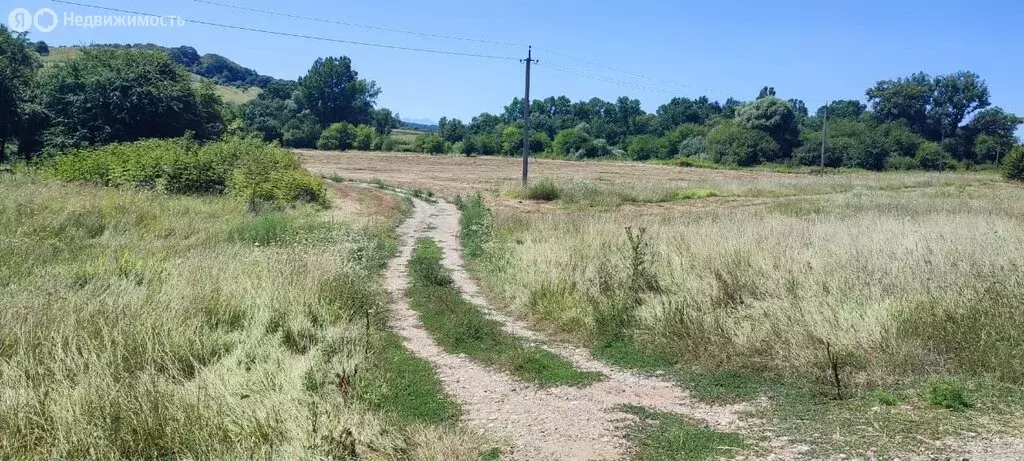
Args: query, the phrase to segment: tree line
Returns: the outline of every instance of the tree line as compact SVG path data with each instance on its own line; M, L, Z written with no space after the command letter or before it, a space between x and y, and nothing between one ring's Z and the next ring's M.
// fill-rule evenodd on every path
M375 105L381 89L374 81L361 78L347 56L316 59L306 74L296 80L270 80L256 99L237 106L225 105L211 82L196 83L188 71L224 62L186 47L171 49L147 46L87 46L79 57L42 68L40 57L48 48L0 25L0 163L12 156L31 159L40 155L139 139L188 136L201 141L225 136L252 137L294 148L385 150L410 148L421 152L473 155L519 155L523 146L523 100L516 98L499 114L482 113L468 122L442 117L435 132L421 135L411 146L402 146L389 133L402 125L397 114ZM854 100L834 101L811 114L802 100L778 98L773 87L764 87L752 101L675 97L650 114L642 110L639 100L621 96L614 103L597 98L574 102L564 96L532 101L530 151L569 160L608 157L638 161L675 159L682 164L753 166L761 164L816 165L821 161L822 134L826 111L828 116L825 166L875 170L973 168L1005 163L1011 172L1024 153L1014 132L1024 119L991 104L989 90L983 79L973 72L964 71L932 77L923 73L880 82L866 90L867 104ZM243 71L231 79L258 76Z
M778 98L773 87L764 87L753 101L745 102L730 98L723 103L707 98L674 98L650 114L642 110L639 100L622 96L612 103L598 98L575 102L564 96L532 101L530 150L560 158L579 159L611 156L638 161L676 158L739 166L766 164L817 165L821 162L822 129L827 115L825 166L871 169L942 169L999 164L1019 142L1014 133L1024 119L991 104L989 90L983 79L973 72L963 71L934 77L921 72L904 78L880 81L866 92L868 105L856 100L837 100L810 113L803 100ZM436 141L422 143L436 150L465 154L516 155L523 149L523 99L515 98L500 114L482 113L467 123L457 119L441 118Z
M47 51L40 43L31 43L25 33L13 33L0 24L0 164L14 157L29 160L72 150L143 139L189 137L200 141L217 139L223 136L254 137L291 147L354 148L386 148L388 132L399 124L398 116L387 109L375 108L380 89L375 82L360 78L347 57L318 58L306 75L296 81L271 80L258 98L240 106L230 106L222 100L211 81L196 82L185 65L192 61L194 69L219 60L208 55L200 57L187 47L170 50L183 53L184 57L155 46L92 46L84 48L79 56L43 67L40 56Z

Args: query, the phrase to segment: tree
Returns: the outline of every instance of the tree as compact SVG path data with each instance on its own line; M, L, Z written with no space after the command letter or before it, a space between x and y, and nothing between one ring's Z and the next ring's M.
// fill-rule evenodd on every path
M1015 131L1024 121L1019 117L1005 111L999 107L992 107L977 112L971 121L962 130L967 138L973 139L972 146L974 160L998 164L1001 158L1013 148L1016 143Z
M324 130L317 122L316 118L308 111L303 112L289 118L284 126L282 137L283 146L301 148L311 148L316 147L318 141L321 137Z
M596 153L593 147L592 138L580 128L571 128L573 129L562 130L556 135L552 145L552 150L555 155L575 159L593 157Z
M237 109L238 116L244 123L247 130L257 133L266 141L282 141L286 125L300 113L294 101L271 98L257 98L244 104ZM313 119L313 124L318 125L316 119L310 115Z
M11 33L4 24L0 24L0 72L0 164L6 160L6 149L9 141L21 131L23 119L22 115L28 98L30 89L35 79L35 72L38 64L34 56L27 50L28 42L25 34L19 34Z
M822 118L827 107L827 117L830 119L841 119L839 118L855 119L859 118L865 113L867 106L859 101L855 100L837 100L831 102L825 106L820 107L816 112L816 116Z
M752 129L734 121L727 121L719 124L708 133L707 140L707 149L713 161L720 163L744 166L751 166L768 159L777 158L779 150L778 144L764 131Z
M468 131L462 121L458 119L447 119L446 117L442 117L438 123L438 134L447 142L453 143L461 141L468 133Z
M352 147L353 141L355 137L355 128L350 124L346 122L339 122L330 125L324 130L316 144L317 149L322 150L346 150Z
M641 135L630 138L626 152L631 160L644 161L654 158L661 159L669 158L667 147L661 138L651 135Z
M40 41L35 43L33 47L35 52L42 56L48 56L50 52L48 44L44 41Z
M212 121L203 118L220 112L208 107L201 111L199 98L185 69L170 59L166 53L141 49L96 48L83 50L81 57L59 63L43 74L44 108L49 114L57 114L46 133L47 144L58 149L73 147L132 141L147 138L181 137L186 131L214 135L207 128Z
M906 78L879 81L873 88L867 90L866 94L874 112L879 121L886 122L904 120L913 131L928 138L930 134L928 112L931 105L934 93L934 83L928 75L922 72L914 74Z
M394 114L390 109L384 108L374 109L371 114L372 124L377 133L382 136L386 136L390 134L393 129L400 126L401 122L397 114Z
M1024 146L1017 146L1006 156L1003 162L1004 170L1004 175L1007 179L1019 181L1024 181Z
M353 147L358 150L370 150L376 135L374 128L368 125L360 125L355 128L355 135L353 141Z
M659 107L656 112L660 132L665 133L682 124L704 124L722 112L721 106L716 102L712 102L706 97L701 97L693 100L686 98L674 98L667 103Z
M298 83L290 80L274 80L259 94L258 98L263 99L269 99L288 100L293 98L294 93L298 88Z
M766 96L740 108L737 114L737 120L745 127L761 131L769 135L778 146L778 158L762 158L766 161L773 161L789 157L794 149L799 143L799 128L795 111L789 103L773 96Z
M988 88L984 81L975 73L967 71L961 71L954 74L935 77L934 84L934 94L932 98L932 107L930 115L938 129L942 138L955 136L958 128L965 117L990 105Z
M757 98L758 100L771 97L772 98L776 97L776 92L774 87L765 86L761 89Z
M919 148L915 158L922 168L939 171L945 170L949 165L951 161L949 154L944 151L938 143L932 142L925 142Z
M351 124L371 123L371 112L380 91L375 82L358 78L358 73L351 67L351 61L347 56L317 59L306 75L299 80L298 100L300 107L310 110L322 125L344 122Z

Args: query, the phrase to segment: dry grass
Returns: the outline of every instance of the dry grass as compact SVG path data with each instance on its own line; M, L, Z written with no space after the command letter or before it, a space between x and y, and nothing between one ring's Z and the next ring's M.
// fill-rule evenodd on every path
M667 190L694 189L712 189L731 196L750 197L774 197L811 195L868 190L931 187L945 185L976 185L1002 182L996 175L912 172L908 173L870 173L817 176L737 170L721 170L686 168L648 164L608 162L581 162L535 159L531 163L531 177L535 180L550 179L559 184L569 184L575 181L605 187L630 189L652 195ZM517 188L521 177L521 159L502 157L478 157L436 156L403 153L298 151L305 164L313 173L330 175L335 172L350 180L369 182L379 179L389 184L406 188L431 190L446 198L485 190L497 192Z
M637 334L652 347L690 363L804 373L821 369L827 340L840 350L863 379L881 381L901 375L944 371L995 374L1015 382L1024 381L1021 323L1014 314L1024 291L1024 226L1024 190L1016 186L971 189L941 188L896 192L876 191L784 200L753 208L704 209L698 214L638 214L626 209L611 213L588 212L530 215L498 214L497 234L507 236L484 261L483 282L507 305L538 318L549 327L584 338L594 338L598 330L596 310L605 296L604 285L625 275L626 227L647 227L653 247L653 266L662 290L644 295ZM957 326L969 329L953 336Z
M162 458L207 459L340 459L355 450L363 459L433 459L475 451L479 442L443 422L451 416L428 365L411 356L384 332L385 294L376 277L394 247L388 227L333 226L311 207L256 217L245 214L241 203L225 197L185 197L49 183L31 177L0 175L0 358L0 459L139 459ZM357 367L374 381L354 383L356 398L344 398L337 389L335 373L352 374ZM417 380L420 401L390 394L396 383ZM367 311L373 320L371 330L365 328ZM407 410L391 406L405 398Z

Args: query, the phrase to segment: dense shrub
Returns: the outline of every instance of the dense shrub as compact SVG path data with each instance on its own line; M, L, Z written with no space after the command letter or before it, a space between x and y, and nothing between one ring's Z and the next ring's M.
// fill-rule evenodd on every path
M652 159L664 159L669 157L669 151L662 139L652 135L642 135L633 137L629 140L626 152L628 156L631 160L644 161Z
M61 62L41 74L42 105L47 113L55 115L45 135L48 145L57 150L152 138L177 137L191 131L203 138L213 138L220 135L215 128L224 124L218 107L221 99L210 91L197 92L185 70L162 52L106 48L85 49L81 57Z
M422 134L416 138L413 145L415 150L421 152L432 154L438 154L447 153L449 145L436 133Z
M302 169L298 160L287 150L253 139L233 139L202 145L185 138L113 144L99 148L75 151L57 157L46 166L46 170L59 179L67 181L86 181L107 186L149 188L184 194L226 193L240 197L252 203L262 202L283 203L298 201L326 204L325 190L321 182Z
M751 166L778 155L779 147L769 136L762 131L748 128L731 121L721 123L710 131L707 137L707 150L715 162L745 166Z
M915 157L921 168L938 171L942 171L948 168L952 161L951 156L943 150L939 144L932 142L925 142L919 147Z
M373 127L366 125L359 125L354 128L353 148L359 150L371 150L375 139L378 137Z
M1019 146L1010 151L1010 153L1003 159L1004 173L1005 177L1012 180L1024 181L1024 146Z
M677 148L677 155L680 157L689 157L702 159L707 157L707 139L703 136L695 136L680 142Z
M315 147L323 131L315 119L310 112L306 111L292 118L286 123L283 133L283 144L288 147L305 148L311 148Z
M316 144L317 149L324 150L346 150L352 147L356 135L355 128L351 125L345 122L339 122L331 125L324 130Z

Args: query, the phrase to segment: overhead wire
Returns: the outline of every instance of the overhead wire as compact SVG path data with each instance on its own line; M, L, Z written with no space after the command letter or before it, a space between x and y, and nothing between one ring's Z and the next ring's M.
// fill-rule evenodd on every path
M196 3L212 5L226 8L277 16L366 29L426 37L518 47L527 47L527 44L454 35L421 32L395 28L376 26L294 14L278 11L255 8L213 0L191 0ZM662 87L666 85L700 91L706 94L714 93L725 96L730 96L728 94L718 91L671 80L652 78L640 73L627 70L578 57L545 47L533 46L534 50L571 60L590 66L610 71L655 83ZM630 82L630 86L636 85Z
M483 39L460 36L421 32L401 29L368 25L322 18L292 14L276 11L260 9L227 3L209 0L192 0L193 2L240 10L296 19L307 20L324 23L381 31L406 34L418 36L462 41L518 47L525 47L529 45L504 41Z
M193 19L177 16L168 16L131 10L89 4L66 0L51 0L52 2L115 12L172 19L180 19L185 22L223 28L298 38L380 48L449 55L499 60L510 60L517 61L520 59L513 57L463 52L413 47L340 39L311 35L269 30Z

